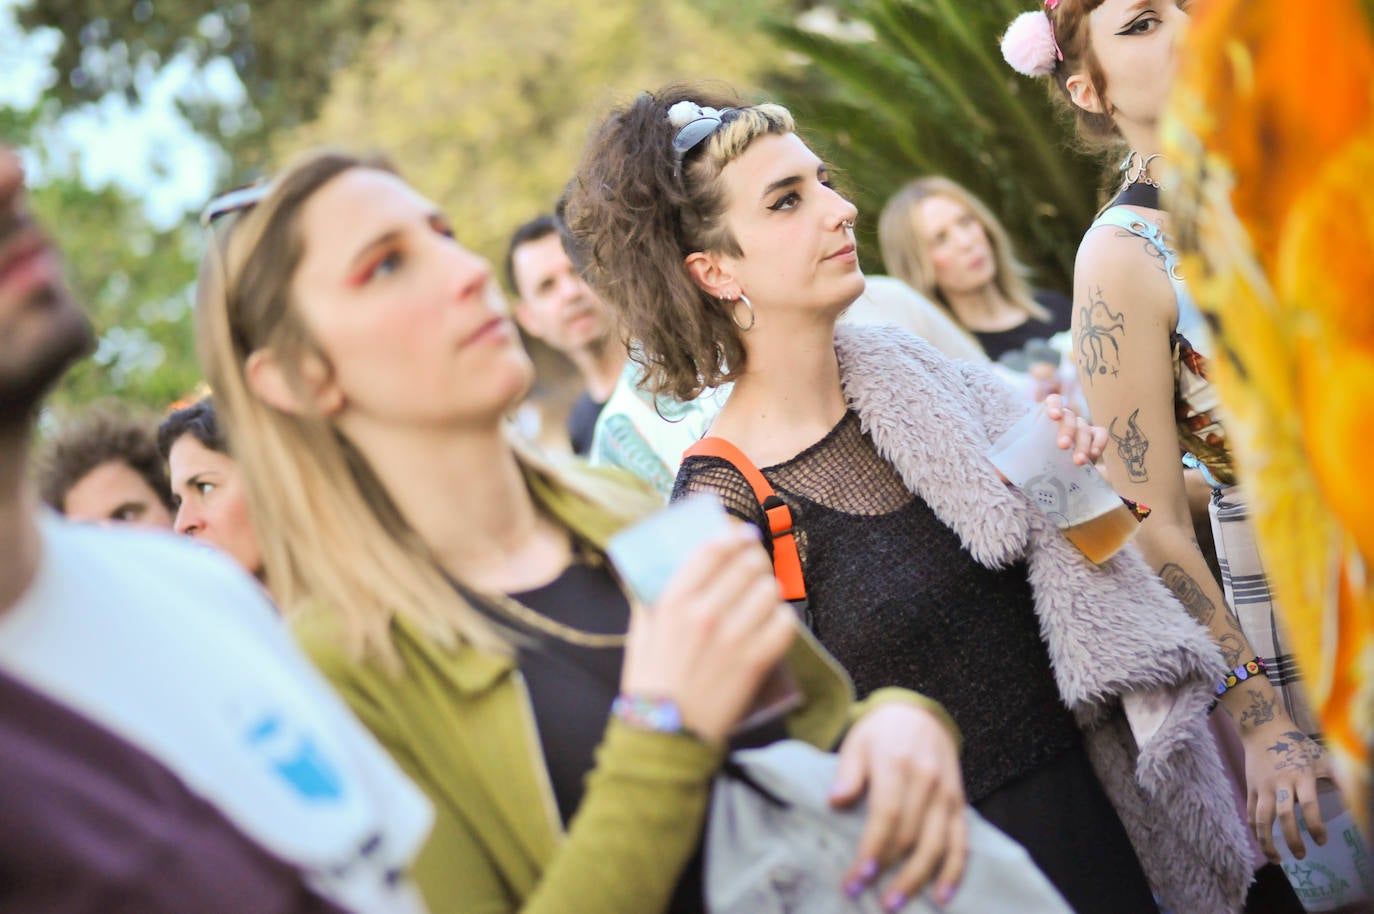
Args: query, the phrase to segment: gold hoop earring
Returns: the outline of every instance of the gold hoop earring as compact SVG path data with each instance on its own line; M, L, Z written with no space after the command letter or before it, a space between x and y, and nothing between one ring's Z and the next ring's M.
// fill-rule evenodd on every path
M749 299L742 292L736 300L722 300L729 303L729 312L731 319L740 331L746 332L752 329L756 322L756 314ZM735 313L734 305L738 302L742 302L748 311L749 317L749 321L747 325L740 323Z

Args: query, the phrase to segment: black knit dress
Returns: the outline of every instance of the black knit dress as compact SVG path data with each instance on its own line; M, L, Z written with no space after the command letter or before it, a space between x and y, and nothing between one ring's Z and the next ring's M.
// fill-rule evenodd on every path
M1039 627L1025 563L992 570L977 563L926 502L909 491L889 462L881 457L851 411L825 438L787 462L762 471L794 513L815 635L851 676L860 697L884 685L906 687L941 702L963 731L963 776L970 801L986 818L1022 844L1079 914L1155 914L1156 905L1121 823L1089 765L1078 727L1061 701ZM720 496L731 513L766 528L758 500L744 478L730 463L711 457L691 457L680 468L673 498L707 490Z

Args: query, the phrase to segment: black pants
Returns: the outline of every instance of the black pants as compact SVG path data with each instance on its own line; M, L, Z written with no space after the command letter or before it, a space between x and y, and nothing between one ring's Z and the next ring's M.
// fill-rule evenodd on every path
M1099 782L1083 748L1075 747L1030 773L1003 786L973 804L982 816L1025 847L1030 856L1078 914L1158 914L1159 910L1136 855L1115 810Z

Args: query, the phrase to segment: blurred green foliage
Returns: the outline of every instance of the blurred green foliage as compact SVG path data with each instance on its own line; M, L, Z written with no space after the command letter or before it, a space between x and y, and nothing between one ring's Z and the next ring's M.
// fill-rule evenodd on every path
M551 209L575 166L590 128L612 104L675 80L715 80L757 97L762 74L778 65L783 53L761 26L762 19L783 9L783 0L759 0L731 6L720 0L530 0L515 5L503 0L466 0L462 5L428 0L396 0L387 22L375 28L352 64L336 74L318 119L277 145L284 153L323 143L386 152L414 185L447 210L462 242L497 263L503 258L510 233L519 224Z
M58 78L48 95L66 110L120 92L134 105L148 91L158 70L181 57L199 69L214 61L229 61L247 94L228 98L210 93L191 93L178 101L182 112L196 130L230 153L235 179L269 167L270 136L313 119L329 89L333 74L348 63L389 4L379 0L213 0L29 0L17 16L24 29L53 28L64 37L52 61Z
M160 409L191 389L200 377L191 326L193 284L202 244L199 228L188 218L166 230L150 223L141 200L115 187L91 188L82 182L68 163L53 161L40 144L29 141L54 115L50 104L27 111L0 108L0 137L9 145L28 148L44 180L29 187L28 203L40 223L56 240L64 259L64 272L70 289L88 313L99 338L95 353L71 369L48 402L58 413L88 401L112 395L147 408Z
M138 197L116 187L88 188L77 178L74 163L53 161L42 145L40 128L60 129L60 117L117 93L136 106L149 91L161 69L182 60L203 74L209 64L227 60L243 86L244 92L213 92L195 83L178 98L177 107L194 130L227 153L228 173L217 178L225 186L271 169L271 137L313 119L329 89L331 77L351 56L380 17L381 0L313 0L309 4L276 0L184 2L180 0L31 0L17 10L17 23L26 30L55 29L62 38L52 58L53 82L32 111L0 110L0 135L7 143L29 148L43 181L30 192L31 206L63 250L69 285L89 313L99 336L98 350L69 373L50 401L57 412L106 395L158 410L189 391L201 377L193 346L192 301L195 272L204 246L201 231L190 217L165 230L151 224Z
M90 189L74 178L64 177L47 182L30 193L31 206L40 221L59 239L69 286L92 320L99 340L96 352L70 370L51 400L59 408L117 393L122 400L160 410L190 390L200 377L191 324L192 290L201 247L198 227L186 222L162 231L149 224L139 201L114 188Z

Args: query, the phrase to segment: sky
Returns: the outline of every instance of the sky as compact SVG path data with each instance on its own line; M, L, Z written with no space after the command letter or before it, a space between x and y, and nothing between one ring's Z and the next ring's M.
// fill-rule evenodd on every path
M122 97L112 97L68 114L41 133L38 140L51 167L76 171L89 186L98 187L113 183L143 199L150 221L164 228L179 220L186 211L199 209L214 193L220 153L192 132L175 108L174 99L184 92L208 92L228 98L241 97L243 89L229 63L222 61L198 72L186 59L174 59L157 74L148 74L148 90L138 108L131 108ZM14 13L23 0L0 0L0 47L3 51L3 76L0 80L0 106L30 109L55 75L48 62L63 38L54 31L26 36L15 24ZM24 160L33 180L41 183L45 171L30 150Z

